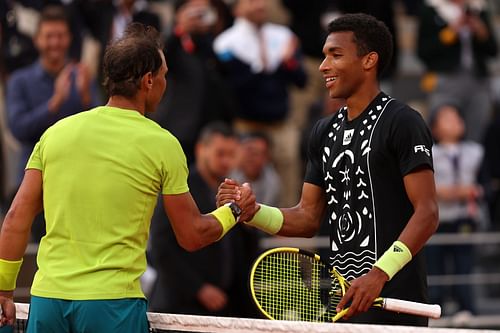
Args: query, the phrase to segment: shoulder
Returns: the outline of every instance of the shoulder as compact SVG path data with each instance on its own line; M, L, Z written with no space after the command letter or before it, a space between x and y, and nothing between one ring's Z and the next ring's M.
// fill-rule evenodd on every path
M156 139L160 140L163 143L171 145L180 146L180 144L177 138L168 130L159 125L158 123L153 120L148 118L144 118L144 124L147 129L147 133L152 136Z
M340 110L333 114L322 118L317 121L312 128L310 133L308 143L310 153L318 150L316 149L321 149L321 146L326 142L327 138L331 135L330 132L334 130L334 129L342 119L344 116L342 110L344 109L340 109Z
M344 117L343 112L343 108L341 108L341 109L334 113L330 115L324 117L318 120L314 125L312 130L312 134L315 136L320 134L322 138L324 133L325 135L326 130L332 126L334 122L341 120Z
M97 108L89 110L80 112L66 117L59 120L48 128L46 132L46 134L53 132L57 132L61 130L69 130L69 128L74 126L78 126L79 122L86 118L92 117L92 116Z
M240 35L239 31L240 29L235 25L233 25L233 26L227 29L218 35L215 39L213 44L215 52L223 52L227 50L225 49L231 48L234 44L238 42L239 36Z
M22 81L28 80L32 81L34 79L34 75L37 70L37 68L38 64L36 62L32 64L22 68L15 70L10 76L8 80L8 84L13 84L18 83Z
M482 145L476 142L472 141L463 141L462 144L462 148L465 152L465 154L463 155L473 158L482 158L482 157L484 153L484 149Z
M266 23L263 28L266 33L271 33L277 35L287 36L287 37L292 35L293 34L291 30L286 26L278 24L272 23Z
M422 116L421 113L404 103L395 99L394 99L389 102L384 112L384 116L394 121L398 125L406 125L421 124L425 124L425 121Z

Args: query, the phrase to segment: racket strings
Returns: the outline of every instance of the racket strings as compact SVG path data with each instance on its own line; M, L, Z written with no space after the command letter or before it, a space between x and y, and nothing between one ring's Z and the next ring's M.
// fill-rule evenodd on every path
M331 288L330 277L326 268L322 263L306 255L295 253L276 253L266 257L255 271L254 280L255 295L263 309L276 319L287 320L325 321L325 316L329 317L330 308L329 295Z

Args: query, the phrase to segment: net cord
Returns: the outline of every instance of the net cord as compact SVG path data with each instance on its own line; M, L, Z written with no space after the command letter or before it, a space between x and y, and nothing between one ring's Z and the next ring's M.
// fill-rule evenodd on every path
M262 319L237 318L189 315L155 313L150 312L147 314L152 329L196 332L203 332L224 333L228 332L249 333L260 333L264 332L283 333L356 333L374 332L403 333L489 333L500 332L493 330L455 329L447 328L435 328L404 326L387 326L363 324L329 323L314 323L291 321L274 321ZM17 318L23 320L27 320L29 309L29 304L21 303L16 303L16 310Z

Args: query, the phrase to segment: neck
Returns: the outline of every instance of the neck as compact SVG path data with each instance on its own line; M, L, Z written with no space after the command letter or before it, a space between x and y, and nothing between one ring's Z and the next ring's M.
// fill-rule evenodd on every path
M55 61L51 61L45 58L40 58L40 62L43 68L49 73L53 75L57 75L64 67L66 63L66 59L59 60Z
M346 102L348 114L348 119L352 120L358 117L366 108L380 92L378 84L372 84L367 87L364 84L357 92L346 99Z
M136 111L143 115L145 114L145 107L144 103L140 101L136 98L130 98L122 96L115 95L110 97L107 104L105 105L112 107Z

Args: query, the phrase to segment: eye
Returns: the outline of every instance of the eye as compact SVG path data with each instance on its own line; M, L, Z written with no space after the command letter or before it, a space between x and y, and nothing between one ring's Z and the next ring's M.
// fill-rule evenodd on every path
M342 54L338 53L334 53L332 56L334 57L332 58L338 58L342 57Z

